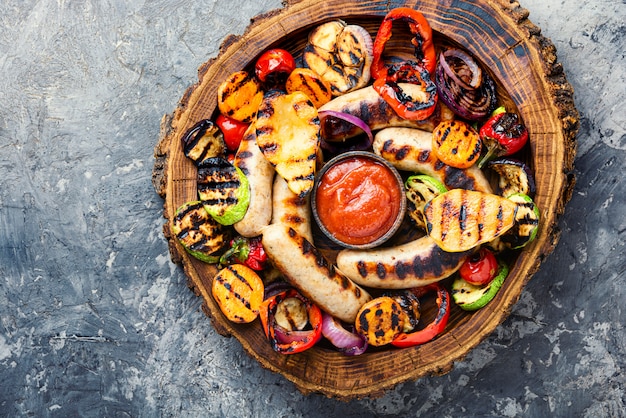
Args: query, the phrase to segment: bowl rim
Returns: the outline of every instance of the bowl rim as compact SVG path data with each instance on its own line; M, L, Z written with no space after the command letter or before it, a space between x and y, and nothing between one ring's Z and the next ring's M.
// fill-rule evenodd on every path
M406 195L404 191L404 182L400 173L393 165L383 158L372 152L366 151L353 150L344 152L335 156L325 163L316 175L310 201L311 213L318 227L325 236L334 243L344 248L351 249L371 249L382 245L392 238L399 229L403 222L406 212L407 202ZM327 171L336 165L350 158L362 158L372 160L385 167L393 176L397 187L400 193L400 205L395 219L390 228L382 235L373 241L362 244L352 244L344 242L331 233L321 219L317 209L317 193L323 177Z

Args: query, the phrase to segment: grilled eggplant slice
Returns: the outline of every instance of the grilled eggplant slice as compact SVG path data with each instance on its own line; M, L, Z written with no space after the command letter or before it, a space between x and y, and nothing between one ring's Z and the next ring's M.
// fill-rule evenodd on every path
M415 175L409 177L405 182L405 192L409 205L408 215L415 223L418 228L426 231L426 225L424 219L424 206L431 200L438 195L447 191L445 185L433 177L426 175Z
M220 256L216 254L225 247L228 241L229 237L228 231L208 214L201 201L191 201L180 206L175 213L171 226L171 231L188 253L202 261L209 263L218 263Z
M524 162L511 158L504 157L493 160L488 163L487 167L493 170L498 174L499 178L498 182L499 192L503 197L507 197L513 194L518 193L524 194L530 196L534 195L535 191L535 184L534 177L531 170Z
M320 124L317 109L306 95L299 91L289 94L276 90L272 90L266 94L260 106L255 124L258 146L280 176L285 179L290 189L300 197L307 195L313 188L317 159L320 143Z
M467 251L483 243L491 241L509 230L513 227L518 206L515 202L497 195L493 194L461 189L453 189L436 197L426 204L424 211L426 220L427 233L444 251L453 252Z
M199 197L207 212L218 222L223 225L231 225L242 219L246 213L250 200L250 190L247 178L240 169L221 157L205 159L198 167L198 191Z
M226 148L222 133L218 126L209 119L204 119L197 123L190 129L185 134L182 139L184 155L193 161L197 165L205 159L224 155Z

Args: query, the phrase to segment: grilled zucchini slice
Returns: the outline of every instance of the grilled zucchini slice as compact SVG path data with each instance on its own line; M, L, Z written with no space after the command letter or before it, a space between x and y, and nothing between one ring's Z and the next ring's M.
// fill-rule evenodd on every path
M240 169L221 157L216 157L203 160L198 167L198 177L197 184L199 197L207 212L219 223L223 225L232 225L244 217L248 208L250 200L250 191L248 179Z
M517 207L514 224L510 231L501 236L501 240L511 249L517 249L523 247L535 239L538 231L540 218L540 213L539 209L531 198L527 195L518 193L509 196L508 199L516 203Z
M202 261L209 263L217 263L220 257L217 253L225 246L229 239L229 234L227 230L210 216L204 207L201 201L191 201L180 206L175 213L171 226L171 231L188 253Z
M483 243L491 241L505 233L513 227L518 206L514 201L493 194L462 189L453 189L436 197L426 204L424 211L426 222L427 232L444 251L453 252L467 251Z
M475 311L487 305L495 296L501 287L508 274L509 270L508 266L504 262L499 262L499 267L498 272L494 278L488 283L482 286L477 286L469 283L460 277L457 277L453 282L451 288L451 294L453 299L458 306L464 310L469 311Z
M446 193L447 189L441 182L433 177L426 175L412 175L405 182L405 192L409 205L408 215L415 223L418 228L426 231L426 225L424 219L424 208L426 204L435 197L442 193Z

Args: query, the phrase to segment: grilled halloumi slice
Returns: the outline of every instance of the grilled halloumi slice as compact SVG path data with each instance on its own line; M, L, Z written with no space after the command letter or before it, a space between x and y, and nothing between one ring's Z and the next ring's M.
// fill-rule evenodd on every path
M316 163L320 142L320 123L316 107L304 93L297 91L289 94L275 90L266 94L258 112L255 124L256 128L257 144L267 159L275 168L278 175L285 179L290 189L301 198L309 193L313 187L316 168Z
M483 243L488 242L503 234L513 227L518 206L515 202L497 195L493 194L461 189L453 189L436 197L426 204L424 211L428 235L445 251L452 252L467 251Z

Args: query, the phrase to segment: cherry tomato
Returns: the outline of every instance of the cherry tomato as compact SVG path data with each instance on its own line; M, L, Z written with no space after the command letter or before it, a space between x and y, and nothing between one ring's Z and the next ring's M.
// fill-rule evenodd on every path
M296 67L295 61L291 53L283 49L270 49L262 54L257 61L255 65L255 72L256 76L261 82L273 85L280 85L284 83L289 75Z
M488 284L495 276L498 270L498 263L494 253L486 248L482 248L477 252L475 253L463 263L459 271L460 276L469 283L478 286L482 286Z
M222 132L225 143L229 151L236 152L240 144L244 134L250 124L244 123L228 117L220 113L215 122Z

